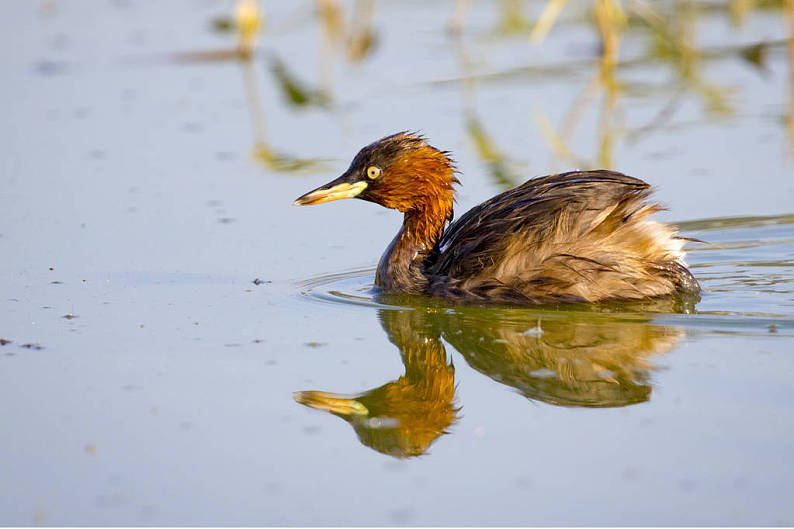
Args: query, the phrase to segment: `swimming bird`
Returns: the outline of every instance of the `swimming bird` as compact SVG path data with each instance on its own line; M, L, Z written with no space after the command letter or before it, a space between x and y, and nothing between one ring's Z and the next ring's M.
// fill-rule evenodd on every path
M403 225L379 261L374 284L385 292L429 295L451 301L522 304L567 303L641 299L675 294L698 293L701 287L683 262L685 238L678 236L676 228L647 218L664 208L648 201L650 185L639 179L609 170L576 171L533 178L476 206L453 223L454 186L459 183L456 167L449 153L431 146L420 134L404 131L385 137L361 149L342 176L297 198L293 205L309 205L347 198L360 198L404 213Z

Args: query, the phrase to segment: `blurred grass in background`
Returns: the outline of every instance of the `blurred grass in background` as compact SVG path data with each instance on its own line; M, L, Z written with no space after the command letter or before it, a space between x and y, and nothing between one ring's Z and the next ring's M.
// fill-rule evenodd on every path
M465 32L474 0L455 0L448 10L448 18L437 20L438 32L447 32L449 45L458 62L461 75L456 79L437 79L429 82L460 83L463 91L466 134L494 182L505 189L525 179L520 174L520 164L501 150L477 112L475 89L477 83L519 77L530 83L535 76L566 78L573 72L589 72L589 77L570 104L562 119L555 123L544 110L533 104L530 115L535 127L542 134L552 158L552 171L562 166L615 168L615 148L623 141L635 142L671 122L684 100L695 99L710 118L728 117L738 112L734 98L740 88L711 79L705 70L709 63L726 59L737 59L762 76L770 68L770 54L786 54L789 87L783 95L785 112L780 121L794 153L794 0L671 0L663 1L625 0L591 0L587 2L503 0L486 2L498 15L488 38L507 42L518 37L525 38L525 45L542 53L548 35L564 26L577 25L592 28L592 46L588 57L554 64L533 64L501 70L479 71L468 51L480 41ZM352 65L370 60L379 46L378 3L374 0L316 0L312 16L320 27L319 70L315 79L298 78L290 61L262 45L270 28L280 26L282 21L270 19L267 8L255 0L237 0L228 13L211 21L215 31L236 34L236 48L179 54L179 61L241 60L245 74L247 97L256 136L252 155L270 170L291 172L317 167L321 160L298 158L276 151L266 135L265 111L259 100L258 82L249 64L264 61L287 106L333 112L337 104L334 75L339 61ZM789 37L778 40L763 39L716 47L700 45L699 32L704 18L725 17L738 34L753 14L761 12L784 18ZM641 125L627 126L626 99L643 99L655 94L658 105L654 118ZM576 152L570 142L586 118L593 113L597 114L593 153ZM626 73L639 68L651 68L665 75L663 82L638 80ZM624 42L633 41L632 53L624 53Z

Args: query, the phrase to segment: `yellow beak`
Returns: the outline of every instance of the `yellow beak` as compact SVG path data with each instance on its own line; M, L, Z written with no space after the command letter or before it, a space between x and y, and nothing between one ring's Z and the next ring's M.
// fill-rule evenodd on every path
M336 394L319 391L298 391L293 394L294 400L299 403L316 409L323 410L342 416L367 416L369 412L367 408L355 399Z
M309 192L296 199L292 205L312 205L342 199L353 198L360 194L367 186L366 182L361 181L352 184L344 182L332 186L333 182Z

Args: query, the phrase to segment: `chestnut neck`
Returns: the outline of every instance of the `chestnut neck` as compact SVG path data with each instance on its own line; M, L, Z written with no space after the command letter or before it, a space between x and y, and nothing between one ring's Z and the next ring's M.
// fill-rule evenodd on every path
M459 183L454 174L454 164L447 154L423 143L417 147L405 150L387 169L377 187L377 202L385 207L405 213L402 227L381 258L376 275L376 285L388 291L406 293L423 293L426 289L429 280L425 275L425 266L427 259L441 238L446 222L452 219L454 196L453 184Z
M422 207L405 211L403 225L382 256L378 265L375 281L376 285L390 292L409 293L421 293L425 291L428 281L424 268L426 260L441 239L446 221L452 217L451 203L448 211L435 211L436 208Z

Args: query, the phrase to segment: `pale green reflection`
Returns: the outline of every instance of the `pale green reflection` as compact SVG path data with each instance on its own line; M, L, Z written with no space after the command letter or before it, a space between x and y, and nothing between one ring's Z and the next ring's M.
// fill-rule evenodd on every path
M381 323L389 339L400 351L406 372L396 380L358 395L347 395L316 391L299 391L294 396L299 403L335 414L352 425L362 444L397 458L422 455L438 437L448 432L457 419L455 371L445 349L444 342L453 346L471 367L495 381L515 389L527 398L560 406L601 408L625 406L647 401L652 393L653 357L672 351L685 335L681 328L654 324L651 318L635 312L612 314L605 305L598 309L608 312L554 311L542 312L516 308L499 309L472 307L453 308L435 307L424 304L412 308L379 310ZM680 299L654 300L657 306L643 308L671 312L687 311L692 305ZM411 302L410 298L385 296L379 302L406 307Z

